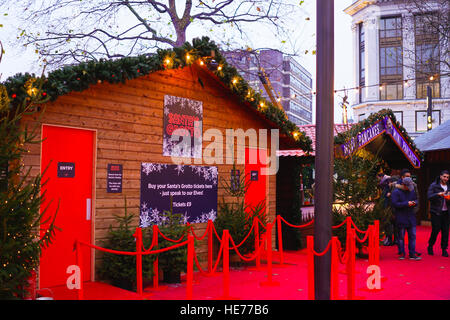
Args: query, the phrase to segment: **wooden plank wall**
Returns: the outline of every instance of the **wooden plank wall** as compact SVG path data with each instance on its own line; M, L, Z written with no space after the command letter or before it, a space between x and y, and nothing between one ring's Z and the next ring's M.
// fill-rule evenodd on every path
M41 123L96 130L97 145L96 156L96 171L94 205L95 244L99 245L106 236L110 225L115 225L113 214L124 214L124 199L126 195L129 212L135 215L134 225L138 224L140 193L140 162L171 163L171 157L162 157L162 135L164 95L173 95L203 101L203 131L212 128L221 129L225 138L225 130L231 128L253 129L265 128L270 129L269 125L239 103L233 95L207 73L190 67L185 69L159 72L120 84L99 83L82 92L74 92L60 97L54 102L48 103L42 116ZM123 164L123 190L121 194L107 194L106 189L107 163L116 163ZM30 152L24 159L25 169L32 165L34 175L40 171L40 144L29 146ZM268 180L268 207L270 220L274 220L275 212L276 176L270 176ZM221 201L224 191L220 181L229 177L232 165L218 165L219 173L219 181L218 200ZM206 253L206 243L199 251L201 260L205 261ZM196 226L196 234L203 234L206 224ZM25 123L31 125L37 121L36 117L26 119ZM238 169L244 172L244 165L238 165ZM203 149L210 143L203 141ZM201 77L204 87L197 81ZM270 149L270 139L267 144Z

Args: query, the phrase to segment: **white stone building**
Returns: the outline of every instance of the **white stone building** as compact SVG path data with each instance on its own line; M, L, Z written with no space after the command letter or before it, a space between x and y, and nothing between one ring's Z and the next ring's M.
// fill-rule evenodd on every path
M413 12L413 8L406 6L402 1L394 0L358 0L344 10L352 19L354 67L353 71L355 84L352 109L355 121L359 121L383 109L391 109L410 136L414 138L427 131L427 87L431 88L433 96L433 128L450 119L450 71L447 64L443 63L448 58L448 47L444 53L444 46L448 46L448 42L443 46L442 41L437 34L429 31L430 27L422 22L426 20L424 15Z

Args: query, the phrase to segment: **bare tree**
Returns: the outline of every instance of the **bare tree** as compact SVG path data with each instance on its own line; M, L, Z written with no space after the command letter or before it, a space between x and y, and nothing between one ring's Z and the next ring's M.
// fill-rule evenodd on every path
M91 0L87 1L73 0L19 0L13 3L7 0L0 0L1 7L22 12L23 24L17 37L21 44L27 46L34 45L36 50L50 67L56 67L64 64L102 58L117 58L151 52L156 48L179 47L191 36L207 35L224 47L245 47L241 44L251 41L252 32L269 29L278 39L282 45L293 44L288 38L292 33L287 21L301 10L301 2L290 0L183 0Z
M446 0L430 0L426 1L420 0L404 0L402 6L408 13L410 20L408 24L404 27L405 33L411 35L409 47L403 48L403 55L409 63L405 63L411 70L413 78L421 80L427 79L428 84L432 85L433 81L438 81L440 77L448 77L450 73L450 1Z

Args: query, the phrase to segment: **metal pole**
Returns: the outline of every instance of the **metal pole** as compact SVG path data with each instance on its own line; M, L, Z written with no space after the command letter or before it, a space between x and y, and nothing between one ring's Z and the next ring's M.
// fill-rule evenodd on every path
M427 86L427 131L433 130L432 129L432 111L433 107L432 98L432 88L429 86Z
M334 0L317 0L317 23L316 27L317 43L316 68L317 72L316 89L316 151L315 166L316 170L315 183L315 208L314 247L316 252L322 252L327 246L332 236L332 204L333 190L334 136L333 132L334 126ZM330 300L331 250L323 256L315 256L315 300Z

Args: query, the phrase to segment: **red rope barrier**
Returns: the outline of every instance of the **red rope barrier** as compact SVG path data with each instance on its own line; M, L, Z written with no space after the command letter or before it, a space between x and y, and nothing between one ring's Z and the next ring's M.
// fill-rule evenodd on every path
M208 269L208 272L204 271L201 267L199 263L197 255L194 246L194 260L198 269L199 269L200 273L207 275L207 274L211 275L211 274L215 273L219 263L221 254L222 254L223 250L223 242L221 242L221 244L216 262L213 268L212 267L210 272Z
M364 238L360 239L356 234L356 237L355 237L358 242L363 243L369 238L370 231L369 233L369 229L370 230L369 228L365 233L364 231L365 235ZM370 226L369 227L370 229Z
M351 218L350 216L351 225L352 224L356 231L358 231L360 233L367 233L368 231L369 230L363 231L356 226L356 225Z
M324 256L331 247L332 240L331 242L330 240L326 248L321 253L317 253L314 249L312 250L314 255L317 256Z
M289 226L295 228L302 228L312 225L314 223L314 219L307 223L303 225L295 225L291 224L285 220L281 215L280 218L280 219Z
M264 246L259 246L259 248L249 257L253 257L251 258L246 258L245 256L241 255L237 248L237 247L234 242L234 241L230 235L230 241L233 245L234 246L230 246L230 250L233 249L241 259L247 262L249 262L257 258L261 254L263 247ZM262 237L265 239L266 237L267 236Z
M181 238L177 240L171 239L167 237L163 234L159 228L160 227L157 227L158 233L166 240L170 242L177 243L181 241L182 241L185 236L185 234L184 234L180 237Z
M342 226L346 223L346 220L344 220L341 224L334 226L332 226L332 229L336 229L341 227Z
M272 281L272 229L276 222L275 220L273 223L269 223L267 226L266 238L267 258L267 281L261 282L260 285L265 286L276 286L280 285L280 283L275 281Z
M192 235L188 235L188 242L187 247L188 245L187 256L187 262L186 283L186 300L192 300L193 298L193 272L194 248L194 236Z
M256 222L257 223L254 219L254 221L251 228L249 232L246 236L241 242L240 244L232 248L232 249L236 249L242 245L248 238L252 232L255 226ZM231 240L231 235L230 238Z
M192 234L196 240L201 241L205 238L208 233L209 227L209 223L208 221L208 225L204 234L202 235L204 236L199 237L196 235L192 226L190 223L187 224L190 229L190 230Z
M253 219L256 219L259 224L265 229L266 229L266 226L260 221L258 217L257 217Z

